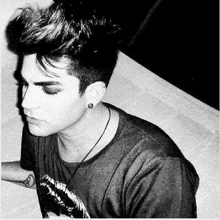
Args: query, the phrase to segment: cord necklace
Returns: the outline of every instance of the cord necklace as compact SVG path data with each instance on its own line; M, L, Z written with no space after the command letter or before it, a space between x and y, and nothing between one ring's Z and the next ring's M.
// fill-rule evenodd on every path
M111 117L111 112L109 107L107 107L109 112L109 117L105 127L101 135L94 145L89 151L78 165L72 174L69 180L66 185L66 189L67 187L74 176L79 168L85 160L94 149L97 145L105 133L106 130L109 124Z
M43 216L47 218L49 218L49 212L53 212L57 214L59 216L60 214L64 214L72 218L78 217L83 218L88 218L90 217L88 212L82 201L71 191L68 190L68 186L71 181L79 168L88 156L94 149L97 145L105 133L106 130L109 124L111 117L111 112L109 107L107 107L109 112L109 117L105 127L101 135L94 145L85 156L75 169L67 183L68 184L64 184L57 181L55 181L47 175L44 176L40 181L41 192L44 196L42 200L43 208L44 206ZM52 205L51 206L51 201L53 201ZM62 166L61 164L62 172L63 170ZM56 156L58 156L57 153Z

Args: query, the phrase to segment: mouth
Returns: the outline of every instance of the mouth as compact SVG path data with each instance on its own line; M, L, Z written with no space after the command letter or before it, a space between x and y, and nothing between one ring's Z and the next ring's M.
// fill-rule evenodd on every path
M38 124L43 121L43 120L36 118L25 115L26 117L27 122L31 124Z

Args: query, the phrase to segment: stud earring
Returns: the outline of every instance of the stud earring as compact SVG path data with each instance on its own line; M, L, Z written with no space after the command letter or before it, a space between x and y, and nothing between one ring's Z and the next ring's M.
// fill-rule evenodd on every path
M93 104L94 103L90 103L86 106L90 109L92 109L94 107Z

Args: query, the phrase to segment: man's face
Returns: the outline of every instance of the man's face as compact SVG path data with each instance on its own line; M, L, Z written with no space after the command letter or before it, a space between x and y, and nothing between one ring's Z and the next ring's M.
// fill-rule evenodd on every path
M82 118L86 111L86 102L84 96L80 96L79 91L79 79L74 76L68 75L65 69L61 69L65 66L61 63L56 63L56 66L60 66L61 68L53 68L55 67L48 66L49 70L59 74L59 77L53 76L48 76L41 71L38 66L36 62L36 55L34 54L32 55L28 55L24 57L23 66L21 72L23 80L22 96L23 96L22 106L24 111L30 132L34 135L39 136L46 136L60 131L64 131L69 128L77 124L78 121Z

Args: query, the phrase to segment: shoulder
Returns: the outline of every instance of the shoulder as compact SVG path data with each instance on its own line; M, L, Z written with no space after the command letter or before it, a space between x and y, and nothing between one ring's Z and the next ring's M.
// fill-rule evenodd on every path
M130 152L126 155L130 155L129 158L133 158L131 167L135 167L138 169L143 169L140 167L146 167L150 168L155 167L162 170L161 168L165 169L167 167L171 170L178 167L183 167L193 173L197 176L196 170L192 164L184 156L179 148L176 144L166 132L156 125L150 122L129 114L123 111L119 111L121 116L124 117L124 135L128 136L130 140L136 140L136 144L135 144L130 148ZM136 170L132 168L133 171Z
M141 148L142 151L145 151L157 154L163 156L176 157L180 157L182 158L183 156L180 150L176 144L172 139L166 132L156 125L150 122L145 120L129 114L119 109L118 111L120 115L120 121L123 121L120 126L121 126L120 131L121 129L121 136L125 137L126 136L128 140L128 142L132 142L133 144L136 142L135 146Z

